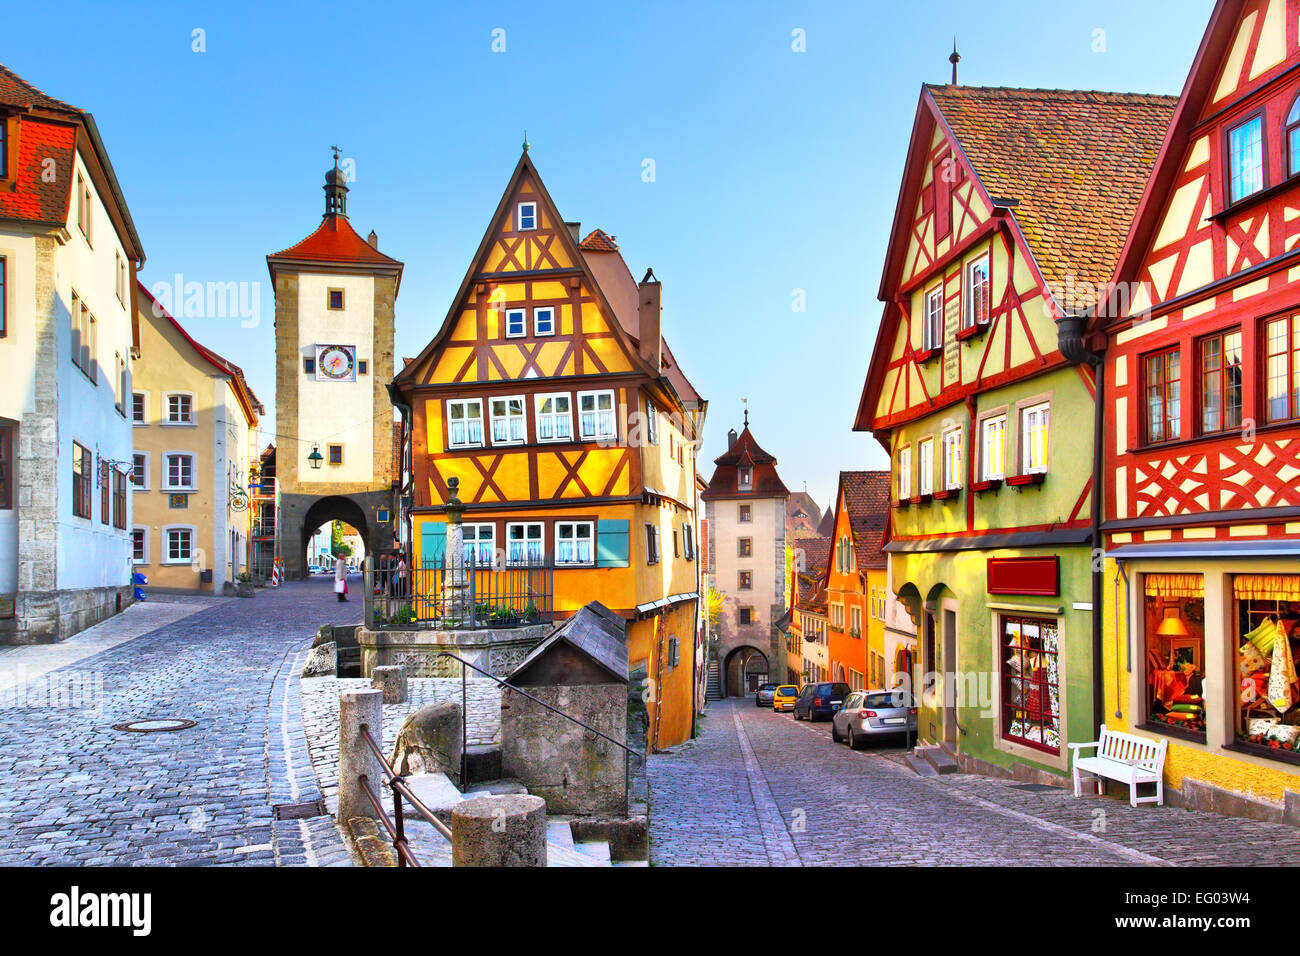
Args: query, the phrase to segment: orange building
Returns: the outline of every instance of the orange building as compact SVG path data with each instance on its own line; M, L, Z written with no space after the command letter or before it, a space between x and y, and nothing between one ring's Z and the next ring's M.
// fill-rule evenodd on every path
M831 680L847 682L853 689L884 687L886 680L884 648L884 600L887 588L887 558L883 550L888 522L890 495L890 475L884 471L841 472L835 503L830 557L825 576L828 622L828 651Z

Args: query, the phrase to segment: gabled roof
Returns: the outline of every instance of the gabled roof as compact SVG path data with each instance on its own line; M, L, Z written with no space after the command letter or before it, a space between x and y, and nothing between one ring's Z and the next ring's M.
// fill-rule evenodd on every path
M802 564L802 571L812 575L817 575L827 567L832 546L832 538L819 536L800 539L791 546L795 552L796 568L800 564L798 552L803 551Z
M1235 35L1235 29L1243 14L1247 0L1218 0L1211 16L1168 127L1136 212L1132 219L1114 270L1113 279L1117 283L1135 278L1160 225L1164 201L1180 171L1182 159L1209 101ZM1261 83L1272 79L1267 71L1255 79Z
M841 500L847 511L857 567L861 569L883 568L888 562L883 548L886 542L890 510L890 471L840 471L840 493L837 497L837 524Z
M137 293L143 297L140 303L140 308L161 319L165 319L197 353L205 361L222 374L229 378L250 423L255 425L258 415L265 415L265 408L250 387L241 368L193 339L173 316L159 303L142 282L137 281ZM267 450L273 450L274 445L269 445Z
M1055 292L1065 287L1069 276L1078 292L1074 301L1058 303L1066 312L1088 307L1093 299L1084 282L1098 287L1108 282L1177 102L1177 97L1147 94L926 85L926 89L994 205L1009 205L1043 276Z
M586 656L617 681L627 682L629 677L629 659L626 638L626 621L599 602L593 601L562 622L530 652L506 679L513 681L559 643L564 642Z
M618 252L619 248L614 238L597 227L582 240L580 247L583 252Z
M528 151L523 151L477 248L470 260L462 282L450 301L447 313L438 332L416 358L399 371L393 382L398 389L411 384L414 374L441 345L456 327L459 311L479 266L495 237L497 228L518 185L525 175L530 175L536 185L538 197L550 221L560 223L564 221L531 159ZM632 364L654 379L659 378L660 370L651 368L639 354L635 345L618 319L618 313L610 304L601 285L568 229L561 227L556 230L557 241L564 246L590 286L603 313L613 319L610 328Z
M776 471L776 458L768 453L759 446L746 425L732 446L715 460L716 469L709 481L709 487L701 496L702 500L718 499L787 497L789 492ZM743 465L752 465L752 488L744 490L739 489L739 468Z
M49 96L0 64L0 104L26 109L35 108L74 113L80 113L81 109Z

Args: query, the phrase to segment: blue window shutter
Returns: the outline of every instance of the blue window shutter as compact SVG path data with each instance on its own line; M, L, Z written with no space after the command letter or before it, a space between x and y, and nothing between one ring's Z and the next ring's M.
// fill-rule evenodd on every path
M442 561L445 553L446 541L446 525L442 522L424 522L421 526L421 553L422 567L427 569L439 565Z
M629 567L629 524L628 520L605 519L598 521L597 538L597 567Z

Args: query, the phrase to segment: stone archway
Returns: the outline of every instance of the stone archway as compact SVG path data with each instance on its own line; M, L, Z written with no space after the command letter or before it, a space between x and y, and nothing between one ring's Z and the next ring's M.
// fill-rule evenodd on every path
M743 697L757 690L758 685L767 681L770 674L770 663L765 653L758 648L750 645L742 645L731 650L724 660L722 675L724 696L733 697Z
M368 550L372 548L369 525L364 509L355 501L345 496L329 496L317 500L308 508L299 528L295 556L304 568L310 562L307 553L311 537L315 530L323 525L336 520L351 526L357 531ZM362 555L357 557L357 564L360 565Z

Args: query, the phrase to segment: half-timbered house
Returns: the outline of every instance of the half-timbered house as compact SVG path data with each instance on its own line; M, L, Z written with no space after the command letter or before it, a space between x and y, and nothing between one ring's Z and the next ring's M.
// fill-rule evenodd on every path
M1062 773L1067 767L1066 740L1093 740L1099 716L1095 699L1091 575L1094 376L1089 366L1071 363L1058 349L1056 319L1108 278L1173 107L1173 98L1143 95L926 85L920 96L879 292L885 307L854 428L872 432L891 456L893 474L889 580L918 628L919 736L968 758L1025 773Z
M1116 271L1113 293L1091 323L1089 347L1105 351L1105 423L1102 441L1105 458L1106 630L1104 671L1108 724L1169 741L1165 791L1190 806L1236 809L1280 817L1287 791L1300 789L1300 698L1293 661L1300 648L1300 243L1300 4L1292 0L1221 0L1213 12Z
M521 156L437 335L395 378L394 398L409 407L413 501L410 515L415 568L433 565L443 560L449 480L458 478L466 552L504 565L553 564L553 606L557 616L569 615L595 599L627 619L631 671L649 678L650 746L676 745L692 734L698 591L695 454L707 405L690 385L661 335L660 283L649 270L640 284L633 279L612 237L597 229L580 242L578 224L564 222L526 151Z

